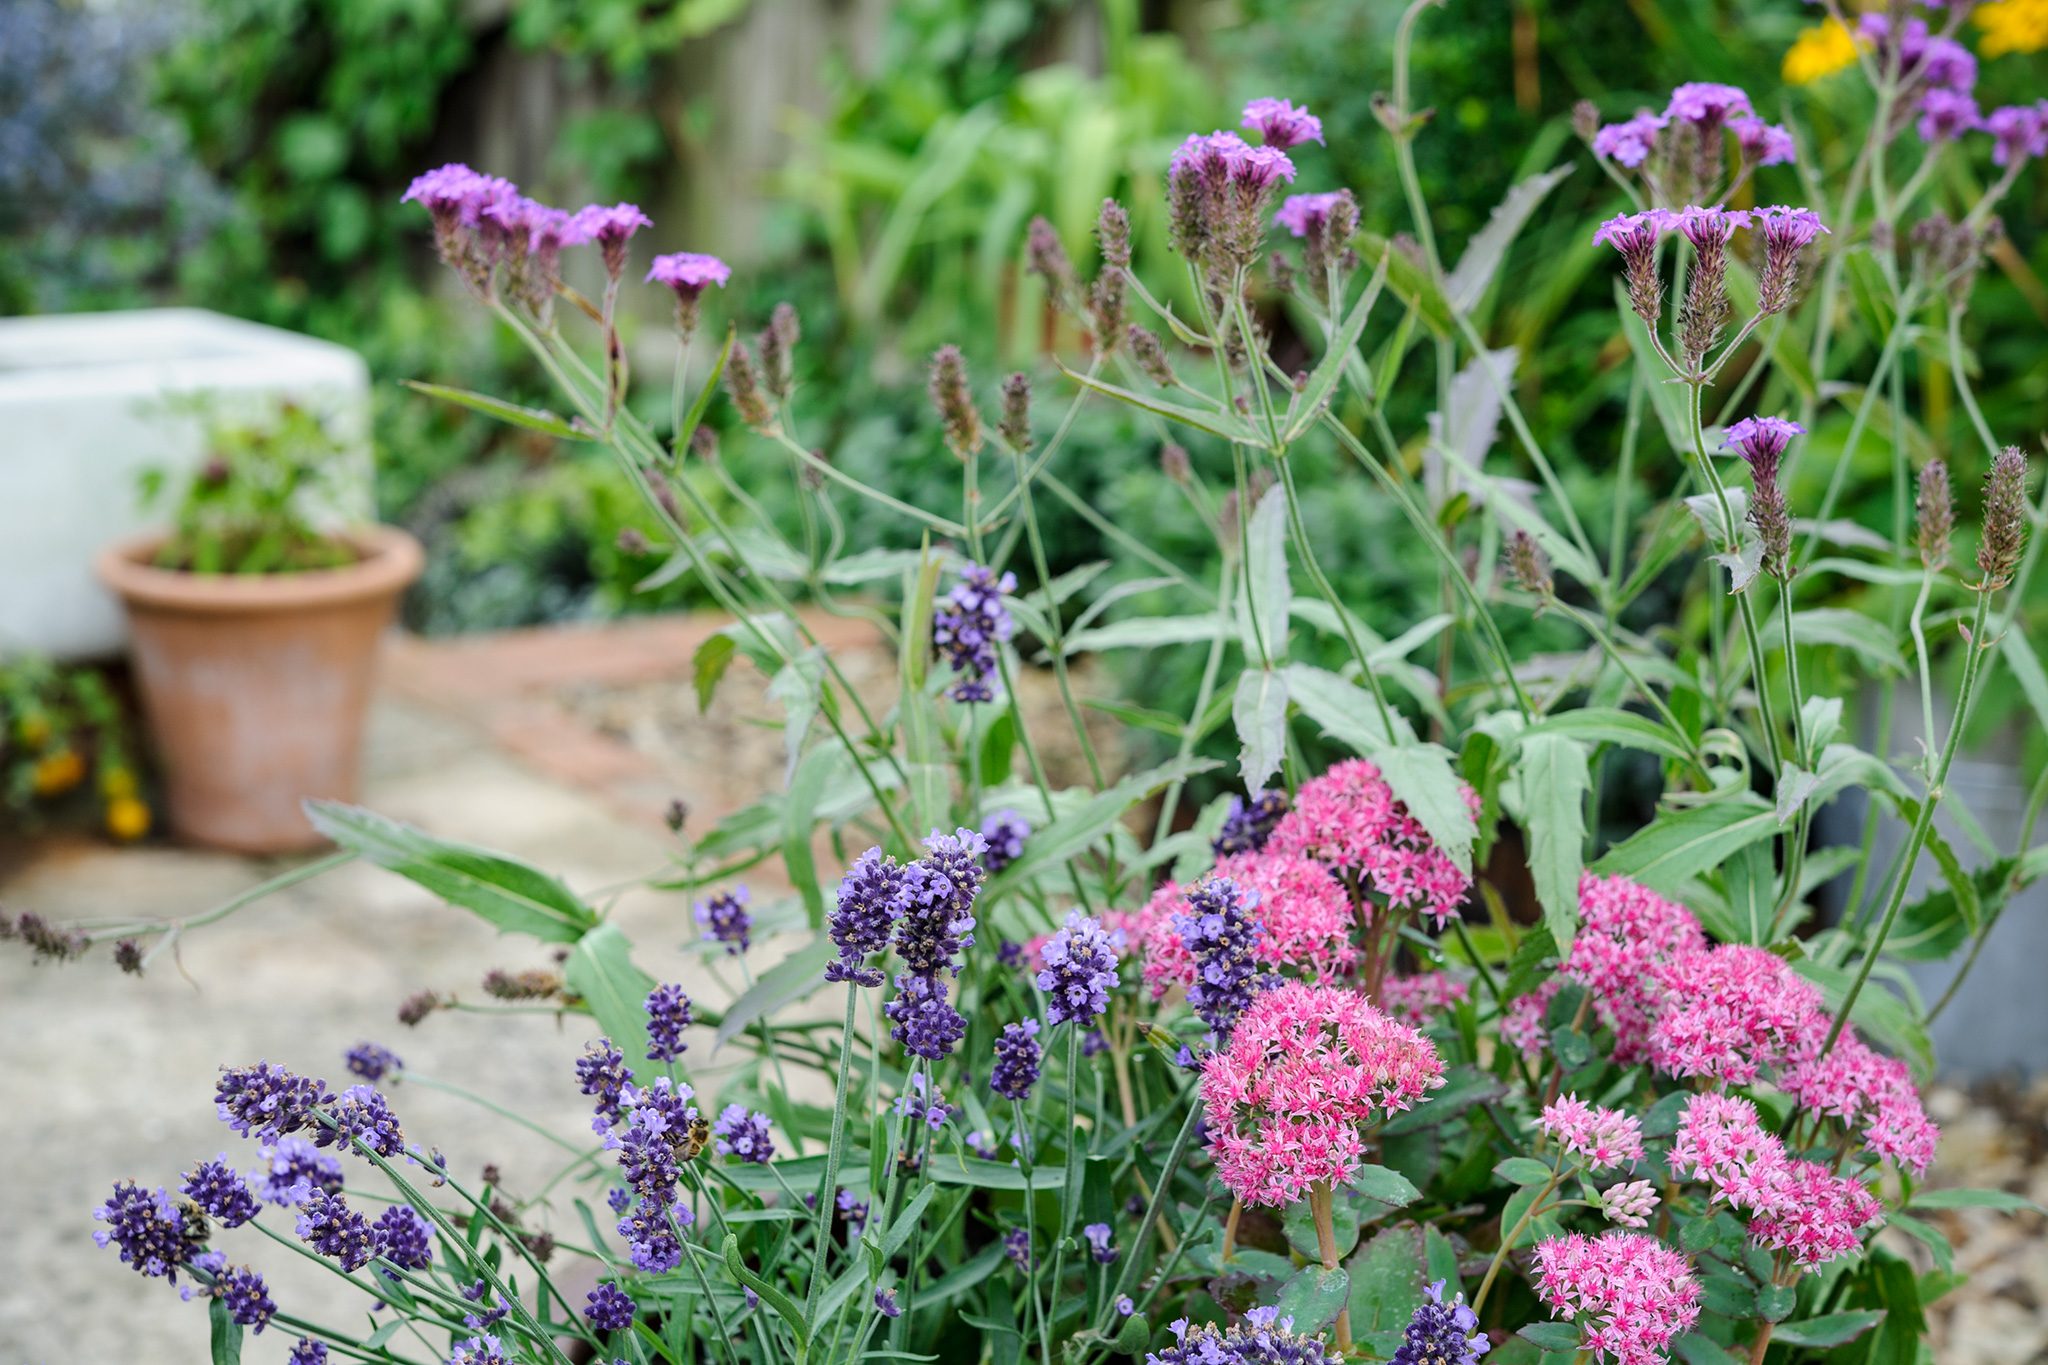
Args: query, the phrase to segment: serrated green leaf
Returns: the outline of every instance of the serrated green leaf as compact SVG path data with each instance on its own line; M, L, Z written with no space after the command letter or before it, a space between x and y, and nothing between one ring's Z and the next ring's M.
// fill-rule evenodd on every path
M1288 702L1285 673L1273 669L1247 669L1240 674L1233 702L1233 720L1240 742L1240 775L1247 792L1258 792L1280 770L1285 745Z
M1569 950L1579 922L1579 884L1584 867L1583 850L1586 830L1583 806L1592 784L1586 753L1579 741L1553 734L1524 732L1513 771L1520 790L1520 814L1528 834L1528 860L1545 924L1558 947Z

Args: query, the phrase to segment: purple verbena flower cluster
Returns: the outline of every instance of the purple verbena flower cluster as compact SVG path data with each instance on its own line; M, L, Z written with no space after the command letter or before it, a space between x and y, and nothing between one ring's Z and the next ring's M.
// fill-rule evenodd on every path
M934 645L957 676L948 694L956 701L969 703L992 702L996 694L992 680L998 671L998 648L1013 637L1016 623L1001 599L1016 589L1016 575L1006 572L998 577L991 568L970 563L961 570L961 580L934 609L932 630Z

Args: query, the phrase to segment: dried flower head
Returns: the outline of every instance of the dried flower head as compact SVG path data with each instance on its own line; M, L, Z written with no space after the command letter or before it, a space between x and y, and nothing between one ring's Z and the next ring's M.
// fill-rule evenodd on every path
M1522 590L1545 600L1553 595L1555 586L1548 558L1534 537L1523 531L1518 530L1511 533L1504 548L1504 559L1510 580Z
M2007 446L1996 459L1986 479L1982 532L1976 561L1982 577L1977 587L1981 591L1994 591L2009 585L2024 546L2028 518L2026 457L2017 446Z
M1002 409L998 429L999 436L1010 449L1020 453L1028 451L1032 445L1031 416L1032 389L1029 377L1020 372L1010 374L1004 381L1001 389Z
M970 395L963 357L957 346L949 344L938 349L931 359L929 385L930 399L941 419L948 445L962 459L979 449L982 443L981 417Z
M1915 504L1917 548L1924 567L1937 571L1946 567L1950 560L1954 518L1953 495L1947 463L1938 457L1929 459L1918 475Z
M752 353L744 343L733 345L724 369L723 378L727 393L743 422L757 431L770 431L775 425L774 412L762 390L762 381Z
M1033 218L1029 226L1027 240L1027 257L1031 271L1044 281L1049 298L1054 304L1063 306L1073 293L1075 280L1073 268L1056 231L1048 220L1041 215Z

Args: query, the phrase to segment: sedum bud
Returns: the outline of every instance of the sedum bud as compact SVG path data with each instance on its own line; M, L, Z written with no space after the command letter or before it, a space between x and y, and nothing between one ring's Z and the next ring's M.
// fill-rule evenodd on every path
M999 436L1012 450L1021 453L1028 450L1032 444L1030 412L1032 392L1029 377L1018 371L1007 377L1002 386L1002 412L998 427Z
M2017 446L2007 446L1996 459L1986 481L1982 534L1976 560L1983 577L1978 587L1980 591L1992 591L2009 585L2024 546L2027 518L2027 459Z
M1939 570L1946 567L1950 559L1954 515L1952 491L1949 470L1945 461L1937 458L1928 461L1919 474L1915 504L1917 545L1923 566L1930 570Z
M934 353L930 367L929 392L932 403L941 418L947 443L955 454L963 458L977 451L982 443L981 419L969 392L963 357L957 346L947 344Z

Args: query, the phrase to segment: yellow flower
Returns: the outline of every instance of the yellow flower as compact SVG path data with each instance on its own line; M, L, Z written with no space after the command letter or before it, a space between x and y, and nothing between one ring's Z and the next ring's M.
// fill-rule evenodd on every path
M1852 65L1856 60L1857 40L1840 21L1831 18L1823 23L1803 30L1786 53L1782 65L1783 79L1792 84L1809 84Z
M109 834L117 840L130 842L140 838L148 832L151 824L151 811L147 805L134 797L122 797L109 802L105 810L105 824Z
M2048 48L2048 0L1991 0L1976 9L1973 17L1976 25L1986 33L1980 45L1982 56L1991 57L2013 53L2032 53Z
M84 776L85 768L83 760L77 752L66 749L47 755L34 765L32 784L37 795L48 797L58 795L75 787Z

